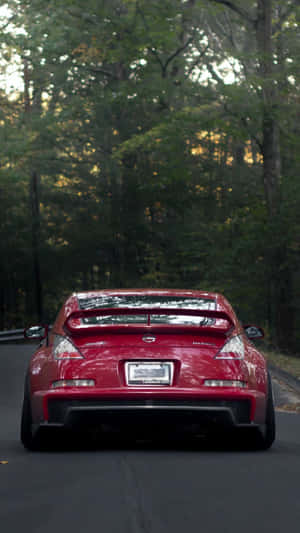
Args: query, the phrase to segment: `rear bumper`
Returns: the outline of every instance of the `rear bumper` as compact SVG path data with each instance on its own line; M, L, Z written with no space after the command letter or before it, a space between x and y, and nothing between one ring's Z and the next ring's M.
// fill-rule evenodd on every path
M149 427L153 426L166 427L172 426L227 427L235 427L254 426L264 424L265 420L265 396L257 391L241 390L203 390L199 391L166 389L162 390L145 389L141 390L125 388L121 390L100 391L94 390L79 390L74 388L67 390L43 391L34 393L32 397L32 408L33 422L35 426L50 426L71 428L111 426L122 427Z

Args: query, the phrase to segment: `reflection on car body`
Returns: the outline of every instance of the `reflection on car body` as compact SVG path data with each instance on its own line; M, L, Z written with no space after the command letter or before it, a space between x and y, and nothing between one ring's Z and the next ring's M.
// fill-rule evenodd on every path
M213 433L221 429L229 432L248 431L250 441L260 448L269 448L275 439L275 423L271 384L264 358L248 338L260 338L263 334L262 330L254 326L243 328L227 300L221 294L192 290L133 289L129 290L108 290L76 293L70 296L62 307L50 332L46 326L35 326L26 330L26 336L46 339L32 356L26 379L21 428L21 440L26 448L35 449L41 446L42 438L56 429L68 432L79 430L83 433L93 428L104 432L115 429L135 435L148 435L167 432Z

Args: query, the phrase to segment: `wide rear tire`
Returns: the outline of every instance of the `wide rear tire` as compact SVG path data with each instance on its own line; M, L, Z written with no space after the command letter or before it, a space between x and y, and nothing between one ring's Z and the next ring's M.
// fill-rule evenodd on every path
M265 450L269 449L272 445L275 439L276 435L276 429L275 412L273 396L272 384L271 377L268 371L268 392L266 410L266 416L265 423L264 427L260 431L255 442L255 448L261 450Z
M41 445L41 442L38 434L34 435L32 429L32 422L31 405L29 383L28 375L25 381L24 396L22 408L21 421L20 439L22 443L25 448L32 451L40 449Z

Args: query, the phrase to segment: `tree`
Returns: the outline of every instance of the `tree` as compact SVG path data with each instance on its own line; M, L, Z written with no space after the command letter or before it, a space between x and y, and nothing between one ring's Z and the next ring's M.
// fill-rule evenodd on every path
M225 0L211 0L215 4L220 4L234 13L244 25L246 30L255 34L256 44L257 88L260 99L259 107L261 111L261 134L255 135L254 139L257 143L261 152L263 160L263 170L262 174L266 204L268 212L268 230L266 234L267 264L269 272L269 322L273 337L279 344L286 341L286 335L293 327L293 309L291 303L291 285L285 278L291 274L283 266L286 262L286 256L287 244L280 238L274 241L272 237L274 233L282 234L284 226L282 214L282 138L280 131L284 117L281 108L287 80L283 84L283 72L286 67L282 51L282 37L291 15L295 16L298 2L287 2L283 8L281 3L273 0L260 0L244 7L244 3L237 3ZM250 69L244 69L246 76Z
M267 2L180 0L138 0L88 1L66 0L46 4L40 0L15 0L10 3L13 22L18 31L7 28L2 35L3 49L19 56L24 67L25 85L13 102L6 99L5 125L2 130L7 139L5 146L11 168L3 166L1 178L7 205L14 175L21 208L12 212L9 228L12 250L21 244L28 274L24 273L13 253L3 275L9 282L6 289L19 303L15 312L13 303L7 304L11 314L5 323L22 323L22 310L33 317L34 310L30 307L33 291L29 273L33 262L28 248L35 250L35 263L40 265L45 311L51 317L61 294L92 287L165 286L193 287L222 290L235 302L242 317L267 319L273 338L283 344L285 331L295 346L297 301L299 256L297 227L299 188L295 180L299 162L297 154L298 125L292 116L297 106L297 65L298 8L295 2ZM27 233L20 239L12 231L21 221ZM34 218L30 221L30 182L34 209ZM13 280L8 268L16 270Z

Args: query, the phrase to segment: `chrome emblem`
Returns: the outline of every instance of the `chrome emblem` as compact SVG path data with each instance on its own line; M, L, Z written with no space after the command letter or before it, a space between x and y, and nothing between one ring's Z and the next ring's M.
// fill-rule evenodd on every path
M152 336L146 336L142 337L142 339L144 342L151 343L156 341L156 337Z

